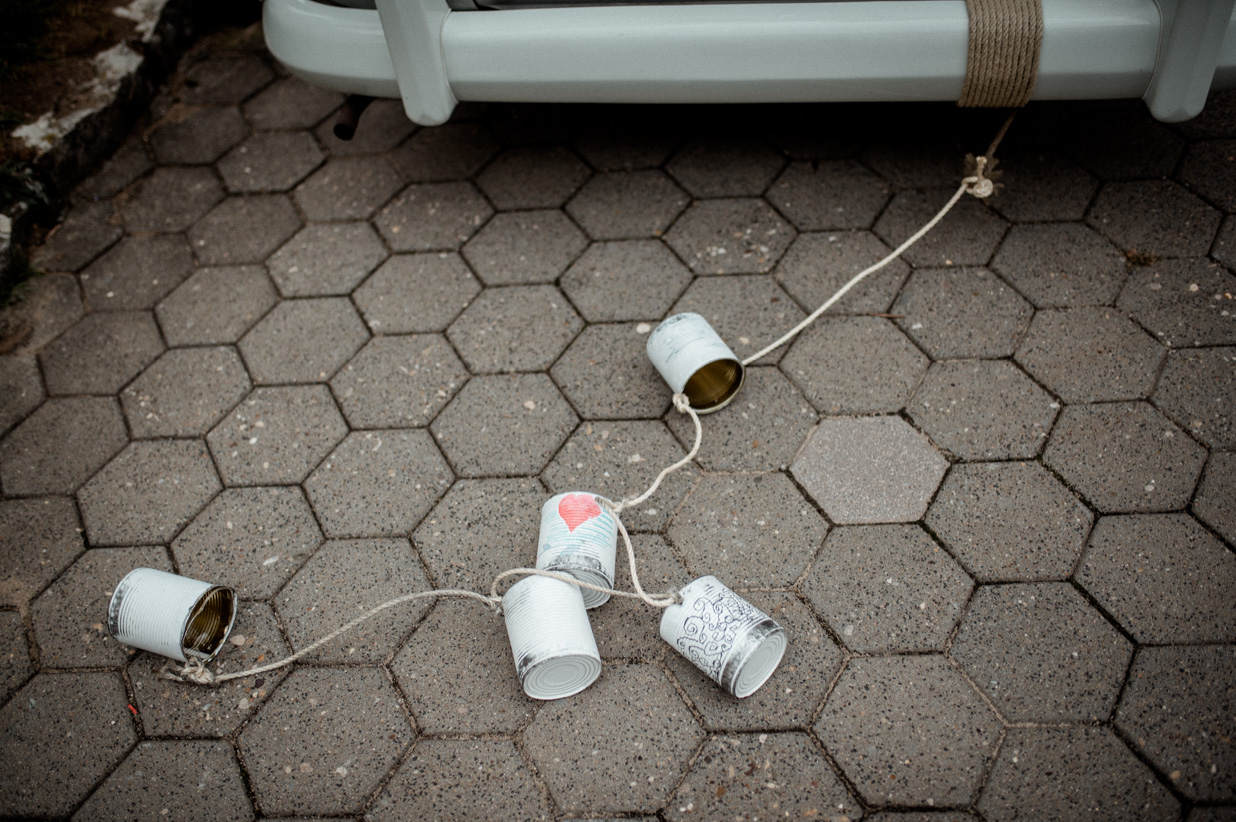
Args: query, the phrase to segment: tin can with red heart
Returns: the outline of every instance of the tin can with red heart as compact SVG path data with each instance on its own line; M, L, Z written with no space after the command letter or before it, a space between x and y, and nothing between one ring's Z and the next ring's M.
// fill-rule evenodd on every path
M554 496L543 505L536 568L568 574L581 581L607 588L614 587L617 537L617 520L613 513L602 506L597 495L585 492L569 492ZM586 608L594 608L609 600L611 594L580 588Z

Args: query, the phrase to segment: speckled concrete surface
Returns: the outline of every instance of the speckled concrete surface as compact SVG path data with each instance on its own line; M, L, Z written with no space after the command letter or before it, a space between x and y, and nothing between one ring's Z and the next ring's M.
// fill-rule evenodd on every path
M647 589L660 593L712 572L787 628L788 653L768 684L743 701L731 697L658 638L658 612L617 598L588 614L604 666L593 686L565 700L538 703L521 692L502 620L474 601L403 604L287 669L246 676L211 689L160 679L163 658L122 648L105 630L108 594L131 567L153 566L235 586L241 599L234 634L211 668L232 673L284 657L385 598L438 585L486 591L496 572L535 562L541 503L556 492L632 496L689 449L694 432L643 353L651 327L677 309L703 312L740 356L755 352L920 225L956 185L963 155L986 146L999 115L947 106L633 107L462 105L447 126L415 128L394 100L374 103L351 143L330 134L340 97L283 75L246 32L194 54L152 108L150 124L75 192L65 222L32 257L46 272L11 311L32 330L0 363L0 818L669 820L783 817L911 822L1077 819L1236 819L1235 408L1236 181L1228 168L1236 133L1236 94L1217 94L1195 122L1156 124L1139 103L1035 104L1020 114L1001 150L1002 187L990 201L965 200L918 248L853 291L796 342L762 359L730 406L704 418L700 456L624 517Z

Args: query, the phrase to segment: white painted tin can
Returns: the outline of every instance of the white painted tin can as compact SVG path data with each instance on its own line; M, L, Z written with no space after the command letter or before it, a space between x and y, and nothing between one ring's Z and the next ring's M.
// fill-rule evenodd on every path
M735 697L743 698L755 692L769 679L781 661L786 648L786 634L783 627L709 574L698 578L680 590L682 602L665 609L660 624L660 636L679 653Z
M502 598L502 610L518 676L526 694L534 699L549 700L567 697L587 689L601 674L601 660L579 588L567 582L543 576L529 576L512 586Z
M614 515L600 505L596 495L584 492L570 492L554 496L543 505L536 568L566 573L584 582L612 589L614 583L617 542L617 522ZM580 589L586 609L594 608L608 601L612 595L587 589Z
M745 367L701 314L687 312L674 315L663 320L650 334L646 344L647 355L674 393L684 393L697 413L703 414L718 410L728 404L737 394L745 380Z
M108 607L108 630L120 643L184 662L190 655L206 662L212 659L221 649L234 624L237 607L235 592L229 588L150 568L138 568L126 575L115 588Z

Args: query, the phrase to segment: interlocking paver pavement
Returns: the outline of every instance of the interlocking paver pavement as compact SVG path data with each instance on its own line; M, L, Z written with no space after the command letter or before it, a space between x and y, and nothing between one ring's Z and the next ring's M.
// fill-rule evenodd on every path
M1236 180L1226 159L1236 138L1236 93L1215 93L1194 122L1157 124L1140 101L1031 104L1018 115L999 151L1000 186L984 203L967 198L923 242L845 295L816 326L751 369L733 403L702 419L702 451L643 503L623 511L644 588L660 594L714 572L787 628L787 655L763 688L738 701L660 639L658 608L619 597L588 613L604 669L582 694L542 704L523 695L501 617L474 600L419 601L385 611L308 660L208 687L160 679L164 657L122 650L106 634L108 595L125 571L146 564L237 588L236 626L211 670L232 674L279 660L385 598L442 585L487 593L496 573L534 563L541 506L556 491L633 498L689 449L694 431L642 350L655 323L680 308L700 311L742 357L761 348L916 230L956 190L966 154L983 150L1003 115L942 104L626 106L463 104L443 127L414 126L398 100L374 101L351 142L331 133L341 97L276 70L255 26L195 47L135 135L70 195L63 222L30 257L39 270L0 319L0 813L0 817L335 818L683 819L802 811L812 819L929 822L1087 817L1232 822L1235 518L1232 364L1236 342ZM615 585L632 587L621 545Z
M1064 582L984 586L977 591L949 652L1010 722L1102 721L1109 718L1133 651L1132 645L1073 588Z
M802 588L810 601L847 646L859 653L940 650L956 624L973 587L972 579L917 525L878 525L836 528L826 540Z

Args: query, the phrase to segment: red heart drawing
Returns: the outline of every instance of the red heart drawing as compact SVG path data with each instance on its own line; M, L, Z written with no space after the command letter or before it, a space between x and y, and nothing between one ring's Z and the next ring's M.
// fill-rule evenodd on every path
M558 506L559 513L567 525L571 533L582 523L601 514L601 509L592 495L580 494L568 494L561 499Z

